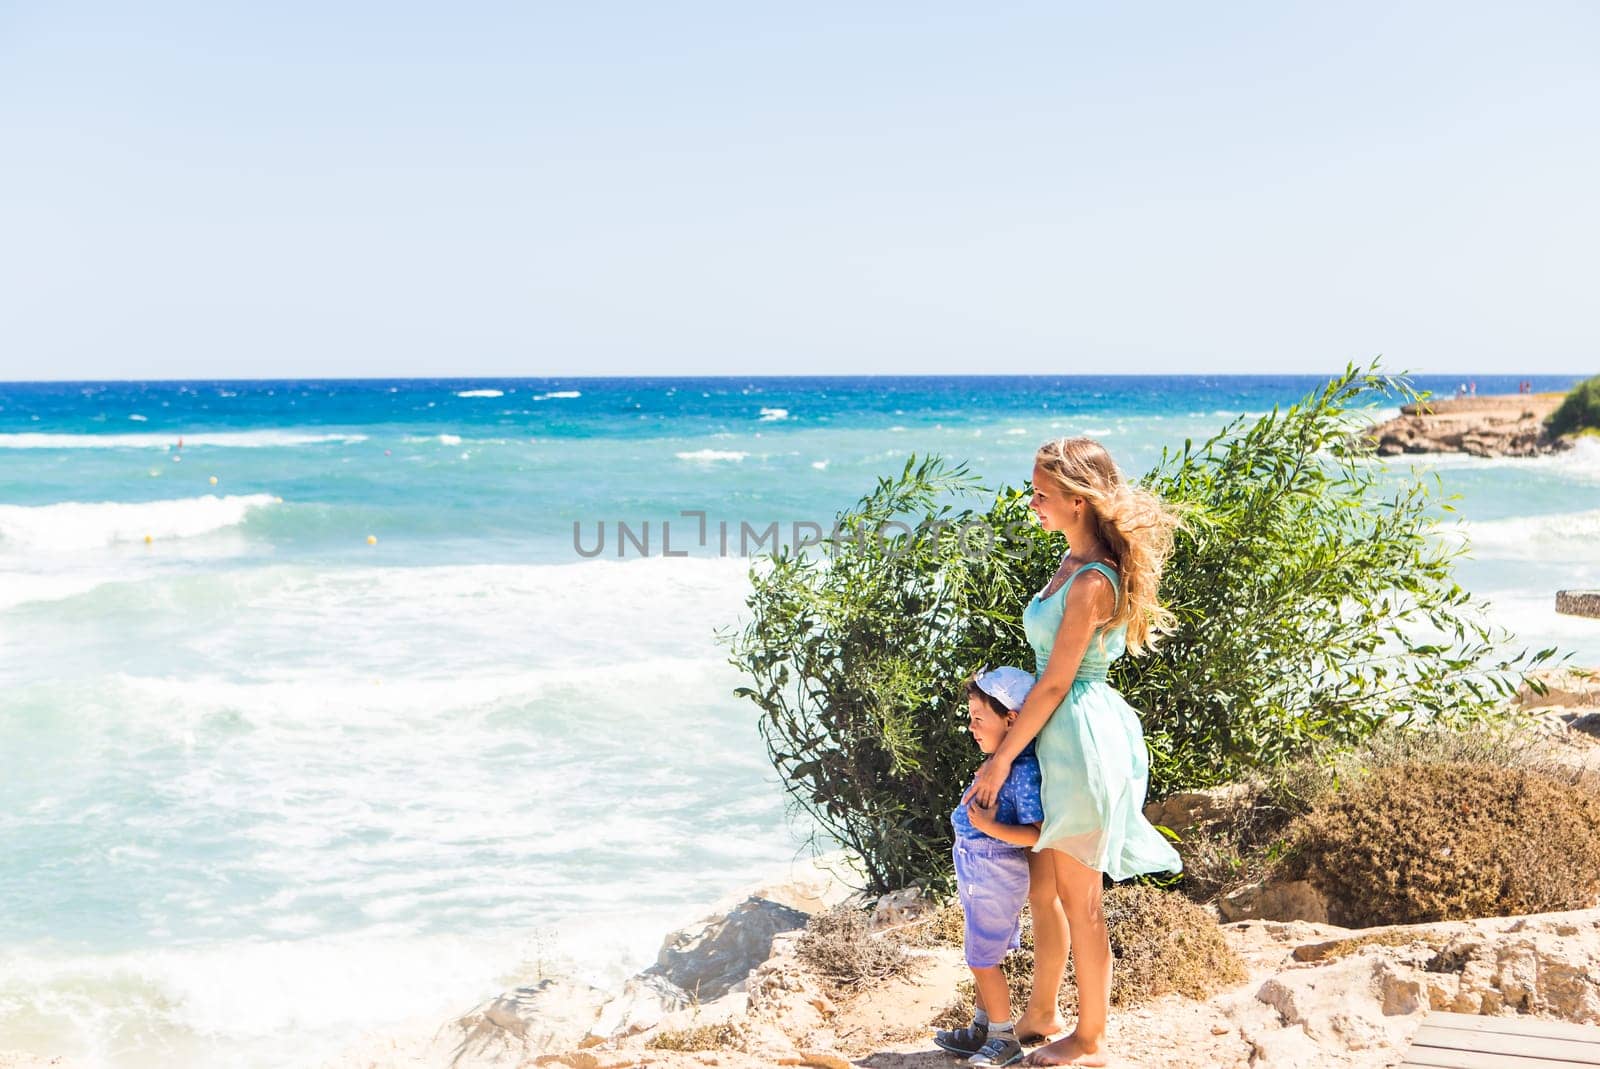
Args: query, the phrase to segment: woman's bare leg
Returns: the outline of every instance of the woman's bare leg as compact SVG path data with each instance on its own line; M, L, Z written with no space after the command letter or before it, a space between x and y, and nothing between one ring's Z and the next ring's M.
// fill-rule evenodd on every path
M1079 1015L1072 1034L1032 1053L1025 1062L1029 1065L1064 1065L1107 1066L1108 1058L1103 1045L1109 1011L1112 959L1101 899L1102 875L1061 851L1049 850L1056 871L1057 887L1066 915L1078 987Z
M1058 892L1053 856L1058 852L1048 850L1028 855L1030 874L1029 898L1034 940L1034 969L1029 999L1016 1025L1018 1037L1040 1036L1052 1037L1066 1031L1066 1024L1059 1011L1059 999L1067 956L1067 921Z

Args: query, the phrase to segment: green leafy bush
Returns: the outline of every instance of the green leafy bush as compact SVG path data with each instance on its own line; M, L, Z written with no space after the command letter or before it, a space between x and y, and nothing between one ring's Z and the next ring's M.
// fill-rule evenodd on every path
M1178 624L1152 655L1119 661L1111 680L1143 715L1152 754L1152 796L1227 782L1326 742L1353 745L1387 722L1462 723L1489 717L1497 700L1514 692L1523 670L1552 654L1502 656L1505 639L1451 575L1457 547L1433 537L1444 502L1432 483L1413 479L1386 493L1357 411L1376 398L1414 397L1404 381L1352 368L1300 403L1256 420L1236 419L1207 442L1168 452L1142 482L1189 512L1161 588ZM914 457L896 478L886 478L837 520L836 533L815 554L786 547L752 568L748 623L728 636L733 661L750 683L736 692L758 705L766 747L792 799L825 833L861 856L870 890L948 886L949 815L981 757L964 730L963 679L981 666L1034 664L1019 621L1024 603L1050 576L1065 546L1031 522L1025 489L984 490L964 467ZM982 509L955 506L976 496L988 502Z
M1495 703L1512 695L1524 669L1553 657L1553 649L1528 657L1499 655L1509 636L1493 626L1451 573L1462 548L1435 536L1441 511L1451 507L1434 482L1412 478L1387 492L1355 410L1365 399L1414 397L1405 381L1351 371L1290 409L1254 421L1236 420L1205 444L1166 454L1146 481L1156 493L1191 506L1189 531L1179 539L1162 585L1162 595L1179 619L1176 630L1151 656L1120 661L1114 680L1135 707L1145 711L1154 783L1164 791L1225 783L1256 767L1277 764L1319 742L1353 745L1387 723L1459 723L1486 716Z
M1582 382L1567 394L1562 403L1548 419L1546 426L1551 435L1556 436L1574 433L1585 430L1600 430L1600 376L1595 376Z
M963 674L984 664L1032 664L1017 613L1054 565L1055 550L1030 528L1021 491L1000 494L979 527L942 526L961 516L941 499L979 492L967 470L933 458L908 463L898 478L881 480L856 508L838 516L830 560L782 550L752 570L751 618L745 630L730 636L734 661L752 682L737 691L762 709L761 729L771 758L792 798L830 837L852 849L865 863L868 887L880 893L917 883L933 890L949 890L950 816L980 755L964 729L966 710L959 697ZM882 534L890 523L910 515L914 528ZM979 551L975 539L992 533L993 551Z
M1600 800L1588 791L1529 771L1479 763L1459 762L1442 764L1404 763L1381 769L1347 787L1297 821L1291 833L1291 872L1309 880L1329 897L1332 920L1350 926L1415 923L1584 908L1593 905L1600 890Z

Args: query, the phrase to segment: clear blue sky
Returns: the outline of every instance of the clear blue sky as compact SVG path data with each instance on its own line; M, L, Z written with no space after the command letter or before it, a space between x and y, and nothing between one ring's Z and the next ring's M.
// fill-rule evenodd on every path
M1588 2L932 3L80 3L0 1L0 378L1046 372L1321 371L1378 353L1411 370L1592 372L1600 370L1600 8Z

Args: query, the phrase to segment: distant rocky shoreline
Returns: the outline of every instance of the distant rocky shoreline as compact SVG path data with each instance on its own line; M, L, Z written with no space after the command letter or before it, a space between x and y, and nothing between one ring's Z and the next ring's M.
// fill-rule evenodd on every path
M1430 453L1463 453L1480 457L1532 457L1571 449L1571 440L1549 435L1544 422L1563 403L1564 393L1540 393L1429 400L1402 406L1401 415L1373 427L1368 433L1381 456Z

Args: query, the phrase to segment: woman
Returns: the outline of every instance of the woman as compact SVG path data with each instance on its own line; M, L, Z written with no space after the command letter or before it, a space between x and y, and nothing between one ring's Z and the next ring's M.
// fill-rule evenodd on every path
M1159 498L1126 482L1105 449L1091 438L1073 438L1048 443L1036 453L1031 506L1044 529L1064 533L1070 548L1053 577L1023 610L1024 629L1036 655L1038 679L1001 747L984 763L968 795L987 807L1007 778L1011 762L1034 737L1041 769L1044 821L1035 851L1047 858L1066 921L1066 934L1049 908L1041 925L1039 896L1034 896L1036 961L1033 993L1018 1030L1038 1021L1047 1035L1053 1025L1069 935L1078 984L1079 1014L1073 1033L1032 1053L1025 1064L1107 1066L1104 1037L1109 1010L1112 958L1101 902L1102 875L1121 881L1138 873L1181 870L1178 853L1142 815L1148 776L1148 753L1137 714L1106 681L1107 668L1127 649L1136 655L1148 648L1170 615L1157 601L1158 580L1171 548L1177 517Z

